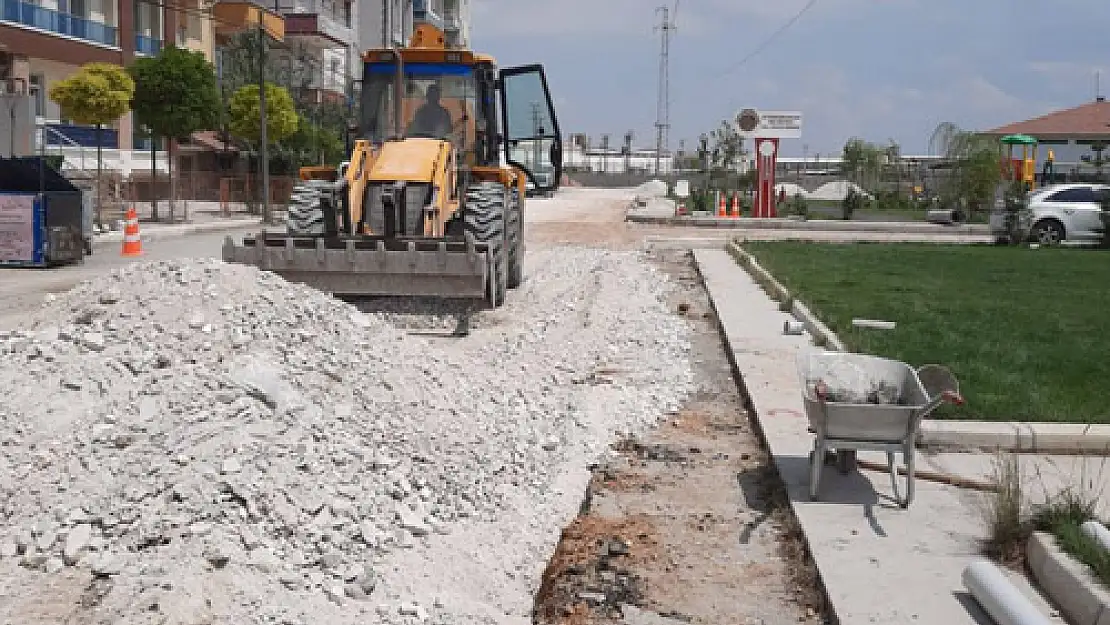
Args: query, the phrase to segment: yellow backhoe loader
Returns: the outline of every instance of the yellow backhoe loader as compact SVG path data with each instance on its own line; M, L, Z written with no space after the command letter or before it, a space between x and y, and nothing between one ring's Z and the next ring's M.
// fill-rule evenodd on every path
M418 25L407 48L371 49L364 54L356 139L349 159L335 171L301 171L306 181L294 189L284 233L261 232L238 243L229 237L223 248L224 261L250 264L339 296L415 296L480 300L491 308L503 304L507 290L517 287L523 279L525 189L532 186L543 192L554 192L562 173L562 139L542 65L498 69L492 57L446 46L444 33L430 24Z

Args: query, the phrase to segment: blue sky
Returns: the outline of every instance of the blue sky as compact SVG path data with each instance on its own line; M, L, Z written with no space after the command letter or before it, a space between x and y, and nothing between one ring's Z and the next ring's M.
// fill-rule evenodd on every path
M786 156L838 153L850 135L882 143L894 138L908 155L928 153L929 136L938 123L949 120L967 129L985 129L1093 100L1096 71L1102 70L1102 93L1110 92L1110 41L1104 31L1110 20L1110 1L1093 0L821 0L760 54L740 68L731 68L797 13L809 0L680 0L671 52L671 148L676 149L681 138L690 150L700 133L712 129L744 107L803 111L803 139L785 141L783 151ZM662 0L473 0L472 43L476 49L494 55L502 66L541 62L547 70L564 133L586 132L597 141L607 131L616 144L627 130L634 130L636 146L653 146L660 39L653 29Z

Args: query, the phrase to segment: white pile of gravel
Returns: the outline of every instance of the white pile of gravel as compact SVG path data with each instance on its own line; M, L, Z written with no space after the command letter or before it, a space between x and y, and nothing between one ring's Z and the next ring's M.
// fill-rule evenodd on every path
M560 527L575 512L587 466L619 432L640 430L679 406L691 384L686 327L660 300L666 282L634 254L563 249L530 256L529 280L502 309L485 313L482 329L464 340L433 342L401 332L380 315L368 315L323 294L246 267L200 260L132 265L50 301L23 332L0 334L0 595L19 596L23 587L74 567L100 578L108 590L88 611L114 623L447 623L528 622L526 607Z
M666 197L669 189L668 185L665 181L654 179L642 184L636 188L635 192L638 199L646 200Z

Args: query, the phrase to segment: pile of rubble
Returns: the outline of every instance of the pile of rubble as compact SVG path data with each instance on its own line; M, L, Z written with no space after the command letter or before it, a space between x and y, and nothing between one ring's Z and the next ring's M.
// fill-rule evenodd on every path
M497 522L507 499L542 498L569 454L600 451L614 431L645 425L679 404L689 385L685 328L658 302L659 286L645 268L631 268L636 296L603 298L623 305L580 323L591 296L589 280L578 298L562 296L563 311L517 302L521 330L479 344L444 346L400 331L382 316L363 313L322 293L251 268L208 261L135 264L52 299L21 332L0 334L0 511L6 522L0 532L0 594L17 594L21 576L48 575L74 567L112 585L90 610L119 623L305 623L325 617L329 623L364 623L370 615L388 622L463 622L446 605L419 605L379 593L380 567L395 552L446 537L456 527ZM574 403L574 393L605 363L627 366L625 381L610 384L602 413ZM578 341L565 339L569 318L583 335Z

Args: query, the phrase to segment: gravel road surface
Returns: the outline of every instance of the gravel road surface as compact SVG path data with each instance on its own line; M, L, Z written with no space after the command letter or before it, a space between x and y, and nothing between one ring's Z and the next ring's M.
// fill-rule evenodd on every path
M0 556L0 623L92 623L198 625L205 623L573 624L616 622L797 623L817 618L793 530L728 370L704 294L685 252L644 252L645 237L667 233L622 222L629 191L567 189L554 199L529 201L525 282L500 310L479 313L467 338L427 338L412 331L447 324L449 309L420 309L412 303L346 303L248 268L213 262L225 233L159 241L140 262L102 256L83 266L47 272L3 272L0 285L13 295L0 305Z

